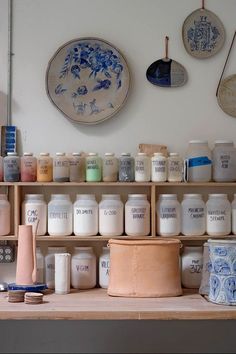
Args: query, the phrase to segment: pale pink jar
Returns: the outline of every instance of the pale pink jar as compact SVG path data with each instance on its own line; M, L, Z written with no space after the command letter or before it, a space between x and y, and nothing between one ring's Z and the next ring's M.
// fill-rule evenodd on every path
M37 160L33 155L33 153L28 153L26 152L21 158L21 181L24 182L35 182L37 178Z

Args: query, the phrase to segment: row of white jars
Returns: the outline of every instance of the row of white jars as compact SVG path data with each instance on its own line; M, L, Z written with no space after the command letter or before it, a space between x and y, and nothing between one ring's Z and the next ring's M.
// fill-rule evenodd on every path
M72 288L84 289L88 289L96 287L96 257L93 251L93 247L75 247L71 259L71 263L70 280ZM55 289L55 254L61 254L67 252L66 247L49 247L46 256L44 257L39 246L36 248L37 268L37 282L42 283L46 283L49 289ZM110 256L110 252L108 247L103 247L103 251L99 258L99 286L103 288L107 288L109 280Z
M125 204L125 209L119 194L103 194L101 202L98 205L94 194L83 194L77 195L76 202L72 205L69 195L65 194L55 194L51 196L51 200L47 207L43 194L26 194L24 202L22 204L22 224L31 224L35 227L39 219L37 235L45 235L48 229L49 235L56 236L72 235L72 230L76 236L91 236L99 234L105 236L118 236L123 234L125 229L126 234L132 236L147 236L150 232L150 204L147 199L147 195L143 194L128 194L128 200Z
M170 236L179 235L180 231L183 235L190 236L203 235L206 231L208 235L215 236L228 235L232 231L236 235L236 193L234 196L234 200L232 203L232 208L226 194L209 194L209 198L206 204L204 202L201 194L185 194L181 204L178 202L176 194L161 194L157 203L157 233L162 236ZM231 216L231 209L232 211L232 219ZM232 227L231 224L231 218L232 220Z

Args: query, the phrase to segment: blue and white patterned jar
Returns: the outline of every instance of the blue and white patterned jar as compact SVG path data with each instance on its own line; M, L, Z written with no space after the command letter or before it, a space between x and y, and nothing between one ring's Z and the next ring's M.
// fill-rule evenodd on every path
M210 259L212 266L210 274L210 283L209 300L214 303L228 305L236 305L236 240L208 240L210 254Z

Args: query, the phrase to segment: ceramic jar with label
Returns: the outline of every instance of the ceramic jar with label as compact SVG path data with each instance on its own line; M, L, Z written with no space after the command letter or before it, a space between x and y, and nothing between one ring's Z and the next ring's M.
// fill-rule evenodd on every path
M4 182L16 182L20 181L20 157L14 152L9 152L8 151L7 156L5 156L3 160L4 166Z
M180 182L182 181L183 173L183 160L178 153L170 153L168 158L167 161L167 178L168 182Z
M77 236L92 236L97 235L98 231L98 204L95 198L95 194L77 194L75 203L74 204L74 234Z
M48 231L49 235L56 236L60 236L71 235L72 231L72 205L69 194L52 194L51 199L48 205Z
M107 289L109 284L109 279L110 261L110 249L107 247L103 247L103 251L100 257L99 258L99 285L102 289L103 288Z
M151 180L154 182L165 182L167 179L167 160L165 156L161 153L154 153L154 155L151 159Z
M236 150L234 146L233 141L221 140L217 140L219 141L215 141L215 147L214 147L212 155L213 159L213 180L217 182L232 182L236 180Z
M60 253L66 253L67 251L66 247L48 247L48 249L47 253L45 257L45 282L48 288L50 289L54 289L55 287L55 254Z
M35 182L37 179L37 161L36 157L33 156L33 153L29 153L25 152L23 156L21 158L21 169L20 167L21 173L21 181L24 182Z
M132 182L135 180L134 163L134 159L131 155L130 153L122 153L119 159L119 181L122 182Z
M187 178L189 182L209 182L211 179L212 169L212 165L211 152L208 146L207 141L195 140L189 141L189 145L186 158L187 158L187 168L188 174Z
M116 182L118 178L119 167L119 163L117 158L116 158L114 153L105 153L104 160L103 158L103 163L102 172L103 178L102 178L104 182Z
M206 230L206 207L201 194L184 194L182 203L181 204L182 225L182 229L181 231L183 235L190 236L199 236L204 234Z
M158 235L165 236L172 236L179 235L181 226L180 227L181 221L181 215L180 204L177 199L177 195L175 194L160 194L159 199L157 203L157 231Z
M203 251L202 247L194 246L185 246L184 249L182 256L181 262L182 276L182 283L183 287L187 288L191 288L191 289L200 287L202 274L203 262Z
M51 158L49 153L47 153L41 152L37 160L37 181L40 182L51 182L53 178L53 159Z
M93 251L93 247L75 247L74 250L71 261L71 284L73 288L80 289L90 289L96 287L96 257Z
M234 194L234 199L231 205L232 213L232 232L235 236L236 234L236 194Z
M58 152L57 151L56 156L53 160L53 181L58 182L69 182L69 174L70 176L69 167L69 161L68 157L66 157L65 153Z
M86 181L89 182L100 182L102 178L102 161L98 154L96 153L90 152L86 158Z
M151 165L149 155L148 157L147 153L138 153L138 154L135 158L135 181L138 182L149 182L151 178Z
M124 207L119 194L103 194L101 202L99 204L99 231L100 235L105 236L119 236L123 234L124 228Z
M206 230L208 234L212 236L222 236L230 234L231 230L231 205L227 197L227 194L209 194L209 198L206 204L207 219L206 220Z
M3 173L4 175L3 170L3 158L4 157L0 156L0 182L4 181L3 180Z
M44 283L44 257L41 251L40 247L36 247L36 253L37 269L36 278L38 283Z
M10 232L10 204L7 198L7 195L5 194L0 194L0 236L4 236L9 234Z
M38 222L37 235L45 235L47 231L47 205L44 199L44 195L42 194L26 194L24 200L22 204L22 223L25 225L32 225L33 227L33 231L35 231L35 228Z
M85 157L84 157L79 153L74 152L73 154L72 152L72 157L70 157L69 162L69 178L70 182L84 182L86 178L85 175Z
M128 194L128 200L125 205L125 233L130 236L145 236L149 235L150 231L150 204L147 198L147 194Z

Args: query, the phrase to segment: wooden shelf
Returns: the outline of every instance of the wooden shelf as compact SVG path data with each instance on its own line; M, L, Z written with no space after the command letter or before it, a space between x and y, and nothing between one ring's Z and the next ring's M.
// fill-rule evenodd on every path
M29 305L22 303L9 303L7 300L7 293L0 293L0 320L23 320L27 319L42 320L223 320L236 319L236 307L230 306L217 305L209 302L202 296L191 291L185 291L184 296L164 298L132 298L112 297L108 296L105 289L95 289L77 292L73 290L70 294L64 295L57 295L53 293L44 296L44 303L39 305Z
M16 241L18 239L17 236L13 235L8 235L6 236L0 236L0 241Z

